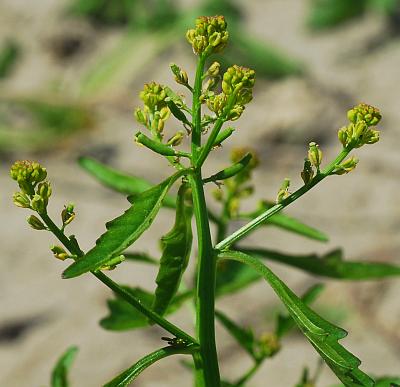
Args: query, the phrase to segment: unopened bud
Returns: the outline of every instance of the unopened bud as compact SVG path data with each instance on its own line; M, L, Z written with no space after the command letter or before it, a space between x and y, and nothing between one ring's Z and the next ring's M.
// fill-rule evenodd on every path
M17 207L24 208L29 208L31 207L30 202L30 200L27 194L23 192L17 192L13 194L13 202Z
M207 76L214 78L218 77L220 70L220 63L215 61L212 64L207 71Z
M188 77L187 72L183 70L178 66L176 64L172 63L170 66L170 67L172 71L175 76L175 80L178 84L187 85L188 83Z
M64 260L70 257L68 253L65 250L65 249L60 246L55 245L50 248L50 249L54 255L55 258L62 260Z
M136 120L140 123L144 125L147 125L148 120L147 119L146 112L139 108L137 108L134 113Z
M182 131L178 131L176 134L167 141L167 145L172 146L177 146L181 144L184 138L184 132Z
M378 124L382 117L380 111L376 108L370 105L362 103L356 106L352 109L348 111L347 116L350 121L355 124L360 121L364 121L368 126L374 126Z
M265 357L270 357L274 355L280 350L281 346L278 337L273 333L265 333L260 337L259 341L260 349L261 354Z
M47 201L41 196L37 194L35 194L31 202L31 208L35 211L40 214L42 214L46 213L47 203Z
M314 142L311 142L309 145L308 158L313 166L317 168L318 171L322 160L322 152L319 148L319 145Z
M74 220L75 216L74 208L74 204L71 203L66 206L64 206L64 208L61 213L61 217L63 225L65 226L69 224Z
M39 195L47 202L52 192L51 186L49 182L43 182L39 184L37 190L37 194Z
M280 203L286 198L290 195L289 190L290 183L290 179L286 178L285 178L279 190L277 195L276 202L278 204Z
M333 174L339 175L346 174L350 172L354 169L355 169L359 161L359 159L355 157L352 157L339 164L333 172Z
M124 255L120 255L118 256L113 258L108 262L105 265L101 266L99 270L114 270L118 264L122 263L125 259Z
M47 228L40 219L33 215L32 215L27 218L28 225L29 224L33 229L38 230L47 230Z

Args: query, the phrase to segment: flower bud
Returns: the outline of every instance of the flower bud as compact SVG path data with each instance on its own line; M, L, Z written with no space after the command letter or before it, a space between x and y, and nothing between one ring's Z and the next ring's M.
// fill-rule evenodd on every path
M66 250L60 246L55 245L50 248L50 249L53 253L55 258L62 260L64 260L70 257Z
M154 82L144 85L144 89L140 93L140 97L144 103L145 106L151 111L159 110L166 105L165 100L167 96L166 89L163 85L158 84Z
M360 121L364 121L368 126L373 126L377 125L380 121L382 117L380 111L376 108L370 105L362 103L352 109L348 111L347 115L349 120L354 124Z
M137 121L142 124L146 126L148 122L147 115L146 117L146 112L139 108L137 108L134 113L134 115Z
M335 170L334 169L333 174L340 175L346 174L350 172L355 168L359 161L359 159L355 157L350 157L352 158L349 158L337 166Z
M213 16L209 17L203 16L196 19L196 23L195 28L187 31L186 38L191 45L195 54L199 55L203 54L208 55L222 51L225 47L227 43L229 35L227 31L227 24L223 16Z
M271 357L277 353L280 350L281 346L278 337L273 333L265 333L260 337L259 341L259 345L260 351L263 357Z
M187 72L183 70L178 66L175 64L173 63L169 65L172 71L175 76L175 80L178 84L187 85L188 83L188 77Z
M220 63L215 61L212 64L209 68L206 73L207 76L214 78L218 77L220 70Z
M320 166L321 165L322 157L322 152L319 148L319 145L314 142L311 142L309 145L308 158L313 166L317 168L318 171Z
M63 225L65 226L69 224L74 220L75 216L74 208L74 204L71 203L66 206L64 206L64 208L61 213L61 217Z
M51 186L49 182L43 182L39 184L37 188L37 194L38 194L47 202L52 192Z
M290 183L290 179L286 178L285 178L279 190L277 195L276 202L278 204L280 203L286 198L290 195L289 189Z
M47 175L46 169L36 162L25 160L23 161L17 161L11 166L10 174L13 179L17 181L22 191L30 196L34 196L34 189L37 184L45 179Z
M47 230L47 228L42 222L40 219L33 215L32 215L27 218L28 225L29 224L33 229L38 230Z
M23 192L17 192L13 194L13 202L17 207L24 208L31 208L29 196Z
M172 146L177 146L181 144L184 138L184 132L182 131L178 131L176 134L167 141L167 145Z
M41 196L37 194L35 194L31 202L31 208L35 211L40 214L42 214L46 213L47 203L47 201Z

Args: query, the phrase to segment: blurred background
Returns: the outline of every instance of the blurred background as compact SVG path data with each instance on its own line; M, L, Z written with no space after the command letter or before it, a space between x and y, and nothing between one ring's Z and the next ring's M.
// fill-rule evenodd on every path
M24 220L28 214L12 206L11 196L16 187L7 174L14 159L36 159L47 167L54 191L49 210L56 219L64 204L75 202L77 217L71 228L84 249L89 249L104 230L104 223L120 214L128 206L125 197L107 190L83 172L75 161L85 154L156 183L168 175L170 168L161 158L135 146L131 140L137 128L132 112L139 104L138 93L146 82L154 80L175 87L168 63L175 62L187 71L192 81L196 59L183 36L199 14L224 14L232 37L223 64L235 63L256 68L257 76L254 99L235 126L237 132L222 148L215 151L205 167L209 173L227 165L232 146L251 145L260 153L261 164L255 173L256 195L248 201L249 209L259 199L274 199L283 177L291 177L293 187L299 186L301 166L310 140L318 141L327 160L338 152L337 129L346 123L346 110L361 101L380 107L383 114L381 141L373 147L366 146L354 153L361 159L357 169L349 175L328 179L286 212L329 234L330 242L323 244L270 228L263 228L250 236L250 244L295 253L326 252L331 248L343 246L346 259L370 260L400 264L400 206L398 193L400 186L399 88L400 82L400 4L398 0L192 0L35 0L0 0L0 68L1 250L0 387L48 386L50 373L57 358L71 344L81 347L71 374L72 386L97 387L150 351L159 347L163 332L155 327L119 333L104 330L97 322L107 314L106 301L111 293L89 275L66 281L59 278L65 264L53 258L47 247L56 242L49 234L32 231ZM400 323L399 280L356 283L330 281L314 307L326 317L351 332L343 343L363 360L363 371L377 375L395 374L400 368ZM279 355L266 363L248 386L295 386L305 365L314 371L318 361L313 349L300 334L291 334ZM272 329L275 315L282 308L268 285L259 282L240 294L219 299L219 306L241 324L255 326L258 333ZM134 385L146 387L191 386L191 375L172 357L144 373ZM252 363L218 325L218 344L223 375L236 377ZM154 289L155 268L147 266L126 264L126 270L111 272L112 277L128 285ZM157 238L170 228L170 212L162 210L156 222L137 244L137 249L158 255ZM299 294L319 280L292 268L271 263L271 267ZM191 315L188 307L170 319L191 330ZM330 371L324 368L318 386L327 387L336 382Z

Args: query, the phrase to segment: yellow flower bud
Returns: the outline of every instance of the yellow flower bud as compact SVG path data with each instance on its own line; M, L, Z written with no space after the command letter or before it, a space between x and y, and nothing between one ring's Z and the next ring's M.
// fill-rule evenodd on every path
M319 148L319 145L314 142L311 142L309 145L308 158L313 166L319 169L322 159L322 152Z
M382 117L379 109L364 103L362 103L349 110L347 114L348 118L351 122L355 124L360 121L364 121L368 126L373 126L377 125L380 121Z
M51 247L50 248L50 249L53 253L55 258L62 260L64 260L70 257L68 253L65 250L65 249L60 246L55 245Z
M13 194L13 202L17 207L24 208L31 208L29 196L23 192L17 192Z
M42 222L40 219L33 215L32 215L27 218L28 225L29 224L33 229L38 230L47 230L47 228Z

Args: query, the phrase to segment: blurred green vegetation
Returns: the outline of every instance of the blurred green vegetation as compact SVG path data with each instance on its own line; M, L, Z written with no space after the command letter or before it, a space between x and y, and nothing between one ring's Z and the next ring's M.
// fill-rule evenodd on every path
M20 56L21 51L19 45L13 40L7 40L0 50L0 80L9 76L13 70Z

